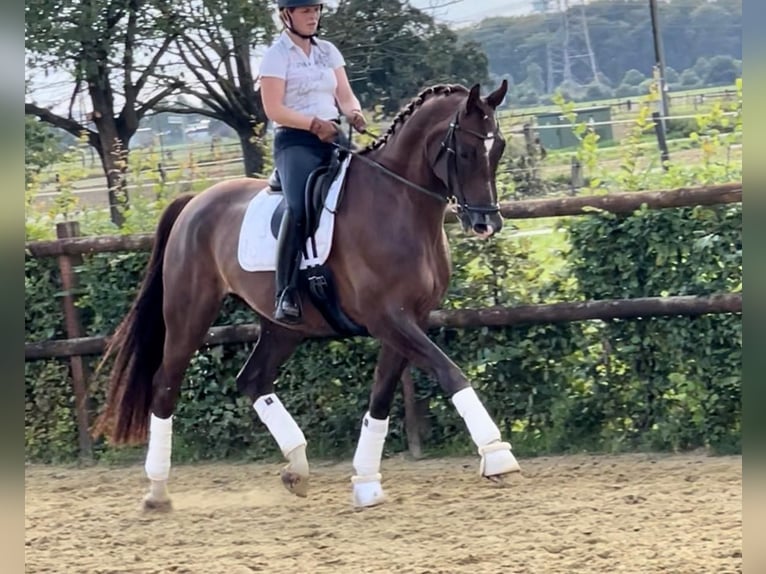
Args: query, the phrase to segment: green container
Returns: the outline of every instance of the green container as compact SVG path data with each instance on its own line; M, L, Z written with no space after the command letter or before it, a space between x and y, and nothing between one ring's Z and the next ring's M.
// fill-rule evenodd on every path
M567 118L563 117L560 112L548 112L536 114L537 129L542 145L548 150L575 147L579 145L578 140L569 126L570 122ZM605 124L597 125L601 122L611 122L611 106L605 106L593 107L576 109L577 117L576 123L593 121L597 124L593 127L600 137L600 142L613 141L612 124ZM545 127L543 126L566 126L564 127Z

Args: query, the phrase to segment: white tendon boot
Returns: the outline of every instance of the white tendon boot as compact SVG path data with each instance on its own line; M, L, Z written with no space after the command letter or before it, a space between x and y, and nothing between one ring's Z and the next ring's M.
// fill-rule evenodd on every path
M359 439L353 462L354 469L357 474L352 477L353 491L353 505L358 508L374 506L384 502L385 498L381 483L380 465L386 436L388 431L388 418L382 420L372 418L368 411L363 418Z
M289 491L301 497L305 497L308 489L309 467L306 455L306 440L302 431L293 418L285 408L275 393L260 396L254 403L254 408L260 419L271 433L289 464L283 469L281 477L284 485Z
M150 481L150 490L143 500L143 509L148 510L170 510L171 504L167 488L171 464L172 438L172 415L166 419L160 419L152 413L150 417L149 444L145 464L145 472Z
M500 431L489 415L472 386L459 391L453 395L452 401L460 415L465 421L472 439L478 448L478 452L481 456L480 469L480 475L489 478L520 471L520 466L511 451L510 443L501 441Z

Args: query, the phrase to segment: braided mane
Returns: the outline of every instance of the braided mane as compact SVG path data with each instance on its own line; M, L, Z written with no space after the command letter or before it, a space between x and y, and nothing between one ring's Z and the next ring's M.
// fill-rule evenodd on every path
M458 84L439 84L424 89L399 111L392 122L387 131L359 152L363 154L377 149L384 145L391 136L395 133L396 129L404 124L409 117L429 99L434 96L443 95L449 95L455 93L467 93L470 91L463 86Z

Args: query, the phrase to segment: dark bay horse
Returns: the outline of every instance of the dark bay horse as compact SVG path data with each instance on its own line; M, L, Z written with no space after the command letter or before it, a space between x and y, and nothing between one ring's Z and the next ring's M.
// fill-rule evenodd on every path
M362 418L360 435L354 459L353 502L360 507L376 505L384 500L379 469L396 385L408 362L433 374L465 422L480 455L480 474L493 480L520 469L511 450L463 373L425 334L429 312L438 307L447 290L452 268L443 222L448 201L455 201L463 228L485 238L502 229L502 219L498 211L495 172L505 146L494 112L507 93L506 81L484 98L478 84L469 89L459 85L439 85L427 88L402 109L384 135L349 159L343 198L337 209L332 251L327 262L334 276L339 304L348 317L381 342L367 413ZM197 195L177 197L162 214L143 283L133 305L111 339L105 356L114 356L106 406L96 425L96 434L106 433L113 444L149 441L145 469L151 485L143 507L150 509L170 509L168 491L173 415L183 377L194 353L199 349L227 294L237 294L260 316L260 338L236 379L238 389L253 401L254 408L289 462L281 474L285 486L295 494L306 496L309 472L304 434L273 391L278 370L305 338L334 335L332 327L304 296L303 324L287 325L274 322L274 272L246 272L238 265L237 250L240 223L250 200L265 188L262 180L242 179L218 183Z

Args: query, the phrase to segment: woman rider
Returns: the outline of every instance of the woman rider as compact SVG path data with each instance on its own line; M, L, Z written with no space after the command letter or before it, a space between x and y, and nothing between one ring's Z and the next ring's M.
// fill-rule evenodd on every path
M317 38L323 3L316 0L278 0L279 15L285 29L264 55L260 67L260 82L264 111L275 127L273 149L275 165L279 173L287 205L279 233L277 255L275 320L298 324L301 320L301 308L296 286L304 229L304 196L307 179L312 171L329 162L333 142L338 134L339 111L343 113L357 130L361 131L367 126L359 101L352 91L345 69L345 61L338 49L331 42Z

